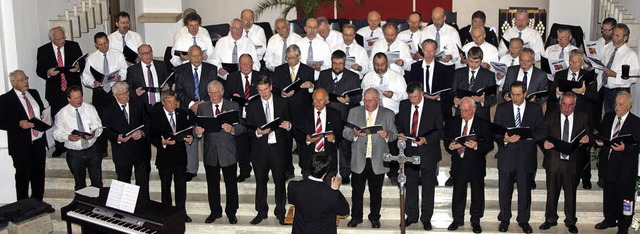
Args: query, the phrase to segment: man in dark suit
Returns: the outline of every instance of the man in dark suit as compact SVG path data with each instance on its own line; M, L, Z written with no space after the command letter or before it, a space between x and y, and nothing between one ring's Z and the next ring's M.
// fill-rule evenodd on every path
M452 169L457 172L453 186L452 205L453 221L447 229L453 231L464 225L464 213L467 196L467 183L471 184L471 199L470 212L471 216L470 221L474 233L481 233L480 218L482 218L484 213L484 178L486 174L486 154L493 149L493 137L489 127L489 121L475 114L477 102L471 97L463 97L459 105L459 109L460 115L455 117L446 123L445 130L445 144L448 143L447 150L451 155L451 159ZM473 134L477 136L476 140L467 140L462 144L454 139L458 137Z
M405 224L408 226L418 221L419 216L419 211L422 210L422 215L421 219L424 230L431 230L432 226L430 221L433 214L434 204L434 197L435 187L437 183L437 166L441 158L440 140L443 121L440 106L437 102L424 97L423 85L419 82L410 82L407 87L408 99L400 102L399 112L396 116L395 121L398 131L398 136L399 140L406 140L407 149L404 151L408 155L419 155L421 158L420 166L408 164L405 165L405 172L407 176L407 203L406 214L407 216ZM422 204L419 210L418 188L418 184L422 184ZM436 129L435 132L425 136L423 133ZM407 139L403 136L405 136L416 138L415 142Z
M128 183L131 183L132 168L135 168L135 175L136 185L140 186L140 190L139 197L145 200L149 200L149 180L151 152L150 143L148 137L150 134L149 128L150 121L147 109L144 103L137 99L130 99L129 86L124 82L116 82L113 87L113 99L111 103L104 107L102 117L102 122L105 127L104 133L111 142L112 155L118 180ZM128 136L124 136L134 129L145 125Z
M454 72L452 68L436 61L435 56L439 44L434 39L426 39L421 44L424 57L423 61L413 63L411 67L411 71L409 79L405 81L407 84L413 81L422 83L424 87L423 89L428 99L438 101L441 105L443 117L445 119L452 117L451 105L453 105L450 94L446 92L431 96L431 94L444 89L452 87L452 79Z
M49 39L52 43L47 43L38 48L37 57L36 73L40 77L46 80L45 98L51 107L51 116L55 116L60 109L68 104L65 91L69 86L81 84L80 75L79 71L81 71L84 60L77 64L73 64L74 61L82 56L82 51L77 42L66 40L64 29L61 27L54 27L49 30ZM63 143L55 141L56 149L52 156L57 158L66 151ZM64 67L66 66L70 67L74 67L68 71L63 72L56 70L56 67Z
M511 84L516 81L520 81L524 83L526 91L529 94L541 91L547 90L548 86L548 80L545 72L534 66L535 52L529 48L523 48L520 53L519 58L519 66L512 66L508 68L504 79L503 92L502 94L505 101L511 101L509 95ZM546 102L547 97L536 99L535 97L529 101L539 104Z
M33 89L29 89L29 79L22 70L15 70L9 74L12 89L0 96L0 102L3 106L0 110L0 129L7 131L9 154L12 158L15 171L15 179L17 200L21 200L29 197L29 185L31 185L31 197L39 200L43 199L45 184L45 168L47 140L45 132L38 131L34 129L34 124L27 120L34 118L37 119L42 119L42 112L44 108L41 98L37 90Z
M173 84L175 80L164 82L168 77L166 66L164 62L153 59L153 51L150 45L146 44L143 44L137 49L140 60L140 62L129 67L128 68L126 81L129 86L131 95L132 98L141 100L144 103L148 104L148 108L161 101L160 98L161 91L168 90ZM165 82L165 84L160 90L154 89L145 90L143 87L158 87Z
M395 117L393 111L380 106L380 93L374 88L368 88L364 93L364 106L357 107L350 110L348 118L348 122L361 127L377 125L381 125L382 129L374 133L369 134L362 132L357 128L345 127L342 133L345 140L353 141L351 166L352 172L352 218L347 225L350 227L355 227L362 222L363 210L363 196L366 182L369 186L370 200L370 213L368 217L373 228L380 228L380 212L382 197L382 187L385 173L390 170L383 165L382 155L389 152L389 148L387 142L391 142L397 139L397 132L395 124Z
M315 87L317 89L321 88L325 89L328 93L340 95L346 91L360 88L360 82L359 75L345 68L346 54L341 50L337 50L332 53L332 68L321 71ZM340 155L339 163L341 168L338 168L343 184L348 184L350 181L351 141L340 141L338 144ZM339 111L343 121L346 121L348 116L349 110L354 107L359 105L362 97L361 91L356 94L356 95L337 98L338 102L329 102L328 107Z
M543 165L546 171L547 197L546 201L545 222L538 229L545 230L557 225L558 216L557 212L558 202L561 188L564 192L564 199L565 223L570 233L579 233L576 224L576 194L581 172L586 149L586 145L581 146L569 155L563 154L556 150L556 146L548 140L543 143L545 154ZM579 111L574 112L577 102L577 95L572 92L567 92L562 94L560 104L562 108L547 112L546 119L549 137L551 137L569 142L576 137L584 130L589 135L592 128L589 121L587 114ZM585 135L579 139L581 144L589 143L589 136Z
M242 98L246 100L253 96L258 94L256 87L259 75L259 71L252 70L253 62L251 55L247 54L242 54L239 59L239 71L228 74L224 87L225 88L224 95L225 100L234 97ZM243 147L238 147L236 150L238 165L240 171L236 181L241 182L250 177L251 170L251 161L250 154L251 150L250 145L250 137L246 132L242 134L235 133L236 144ZM250 102L246 101L244 105L239 108L243 119L246 123L246 108Z
M533 102L528 102L524 100L527 93L524 82L516 81L510 84L511 100L501 104L497 107L494 119L494 124L507 128L512 127L529 127L532 133L533 139L523 139L518 135L510 135L506 133L503 135L496 135L496 141L498 145L498 151L496 155L498 159L499 187L499 200L500 212L498 216L498 221L500 221L499 232L507 232L511 216L511 203L514 183L517 183L518 197L518 210L517 221L519 225L525 233L531 233L532 229L528 222L530 217L531 199L531 192L534 172L537 168L537 147L536 143L545 139L547 135L547 130L541 106Z
M582 87L572 89L572 92L576 94L575 110L587 114L591 129L595 128L597 122L600 122L601 116L598 111L594 111L597 107L599 100L599 95L597 89L598 85L596 79L591 83L586 83L582 80L588 77L584 76L589 72L581 68L584 63L584 52L576 49L570 52L569 64L569 68L556 73L555 78L549 89L549 96L547 104L547 112L550 112L557 108L559 100L562 94L558 88L558 80L566 80L582 82ZM591 189L592 185L590 181L591 177L591 168L589 151L580 151L583 153L580 168L587 168L581 171L579 177L582 178L582 184L584 189Z
M485 33L486 37L486 42L491 44L497 48L499 44L498 39L494 31L493 31L488 27L485 26L486 18L486 14L482 11L478 10L472 14L472 23L458 30L461 41L461 45L464 45L470 42L474 42L471 33L471 29L474 27L480 27L484 28Z
M270 79L265 76L261 76L256 86L261 98L252 101L247 108L247 125L256 127L257 129L249 134L252 138L252 142L251 157L256 179L255 208L258 214L250 223L254 225L258 224L267 218L268 209L267 198L267 184L269 171L271 171L275 188L275 201L276 205L274 213L280 224L284 226L285 207L286 199L285 180L286 182L285 172L287 163L286 156L291 153L291 142L290 133L292 125L289 121L289 110L287 104L287 100L272 94L272 87ZM259 127L276 119L278 117L281 121L278 127L261 129Z
M217 67L208 63L203 63L203 57L201 47L194 45L189 48L188 54L190 62L181 65L175 68L176 90L177 98L180 104L180 108L191 110L191 113L197 113L198 105L209 99L207 91L207 84L212 81L217 79ZM187 144L187 182L196 176L199 168L198 159L198 147L202 144L200 140L194 139L195 143Z
M349 204L339 189L340 183L338 176L331 177L331 186L324 185L322 180L325 180L332 164L332 157L323 152L318 152L313 155L309 169L311 172L310 176L300 181L293 181L288 184L288 202L296 207L296 213L293 224L292 233L320 233L333 234L337 233L337 228L335 220L337 215L344 216L349 214Z
M337 149L342 137L343 124L340 112L327 106L329 99L326 89L316 89L313 94L313 107L303 111L305 116L300 122L300 130L295 133L301 134L300 138L305 138L305 144L300 152L299 163L304 178L308 177L310 173L310 169L313 155L318 152L326 152L327 155L332 158L332 163L328 173L331 178L336 174L337 169L338 151ZM311 137L312 134L327 132L329 131L333 132L324 136L315 137Z
M221 124L221 129L206 129L201 126L197 126L195 130L197 138L204 137L203 161L205 168L207 180L207 188L208 198L211 214L206 218L205 223L212 223L218 218L222 217L222 208L220 204L220 172L221 170L224 178L226 195L226 203L225 212L231 224L237 224L236 212L238 208L237 168L236 151L237 146L234 136L239 135L244 133L246 129L243 125L239 123L235 126L228 123ZM217 116L222 113L230 111L235 111L239 118L241 114L238 104L232 101L223 100L224 90L223 84L216 80L208 84L207 88L210 99L198 107L198 116Z
M175 194L175 206L179 208L185 208L186 194L186 175L187 155L185 143L187 144L192 142L193 138L191 134L179 139L173 137L172 134L187 128L191 126L186 109L177 109L178 103L174 90L162 91L161 100L162 105L155 105L151 111L151 122L152 134L150 139L151 143L157 148L156 160L155 160L161 184L161 199L163 204L172 205L171 186L173 177ZM184 221L191 222L192 220L187 214Z
M637 144L626 144L623 142L611 145L604 145L601 140L596 140L597 146L601 147L599 157L600 167L603 177L603 210L604 220L594 226L597 229L605 229L611 227L618 227L617 233L622 234L628 233L628 229L632 221L633 213L635 209L633 204L636 188L636 181L638 169L638 156L639 150ZM616 97L615 106L615 112L607 113L603 118L598 134L603 137L612 139L618 136L630 134L636 139L640 139L640 118L629 112L633 103L631 94L624 92L619 92ZM623 205L624 201L631 201L630 205L631 215L623 215Z
M301 81L299 89L293 90L287 93L283 92L277 92L278 95L286 99L288 104L288 111L291 115L291 121L297 126L303 117L302 112L295 110L306 109L310 108L311 99L311 95L314 85L314 69L300 62L301 56L300 48L296 45L291 45L285 50L287 63L281 65L275 68L273 78L273 87L277 90L284 90L286 86L292 84L295 80L300 79ZM286 175L288 179L293 178L294 174L293 166L291 160L291 152L286 157ZM295 140L298 147L302 146L305 142L304 138L300 138L296 137ZM301 148L295 149L300 155Z
M456 70L454 74L452 90L452 96L454 96L454 105L457 107L462 99L457 97L459 93L458 90L463 90L475 92L479 90L496 84L495 79L495 74L489 70L481 66L483 55L483 50L479 47L471 47L467 54L467 66ZM490 121L490 109L492 105L496 103L496 97L495 93L490 94L486 93L481 96L472 96L472 98L476 103L476 110L475 115L485 120ZM457 110L455 114L460 114Z

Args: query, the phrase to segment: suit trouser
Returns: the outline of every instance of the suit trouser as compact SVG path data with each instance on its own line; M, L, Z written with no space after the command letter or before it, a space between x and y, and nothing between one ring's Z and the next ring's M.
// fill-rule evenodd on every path
M431 160L421 160L420 166L407 163L405 165L405 173L407 177L406 189L406 209L407 219L414 221L417 221L419 217L419 213L421 210L420 221L423 222L430 222L433 215L434 203L435 187L437 183L437 168L438 163ZM422 184L422 192L421 190L422 203L419 203L418 195L419 191L419 184Z
M470 222L473 223L479 223L481 218L483 217L484 211L485 200L484 193L484 176L479 178L475 178L470 180L466 180L462 178L458 178L454 179L453 193L452 198L452 208L453 220L460 223L464 222L464 213L466 204L467 190L467 184L469 183L471 187Z
M351 141L346 140L342 140L338 145L339 149L340 159L340 168L338 169L342 178L348 178L351 174L351 170L350 166L351 160Z
M500 212L498 216L498 221L505 222L509 222L512 216L511 211L511 205L514 183L517 183L518 199L518 211L516 219L518 223L526 223L530 220L531 202L531 184L533 181L533 172L503 171L499 169L499 202Z
M613 224L617 222L618 230L627 230L631 223L633 215L629 216L623 215L623 200L627 200L634 201L635 191L635 179L627 180L632 182L625 183L618 181L608 181L605 179L603 186L603 214L606 222ZM631 209L633 212L635 209L635 202ZM634 179L635 175L633 175Z
M161 186L161 200L163 204L169 205L173 205L171 191L172 177L175 184L174 186L175 194L175 207L180 208L185 208L186 194L186 166L178 166L171 168L158 168L158 173L160 178Z
M196 138L194 137L192 142L191 143L191 144L184 142L187 152L187 173L197 174L199 169L199 149L203 148L202 145L203 143L202 138Z
M384 162L385 166L389 167L389 172L387 172L387 176L391 179L397 181L399 166L399 165L397 161L393 161L389 162ZM399 153L399 149L397 146L397 140L390 142L388 142L389 153L392 155L398 155Z
M16 171L15 173L16 189L17 200L21 200L29 197L28 191L31 184L32 197L42 201L45 185L45 168L46 156L45 141L46 137L44 134L41 138L34 141L32 145L28 147L29 153L22 155L12 155L13 165Z
M68 102L65 97L61 99L63 100L47 100L50 104L51 107L50 112L51 119L52 123L52 125L55 124L55 117L56 115L62 108L68 104ZM64 146L64 142L54 141L55 143L55 150L59 152L66 151L66 149Z
M235 216L236 212L239 207L238 200L237 171L237 164L235 163L222 168L219 164L215 166L204 165L206 174L208 198L209 206L211 213L217 216L221 216L222 214L220 184L220 171L222 171L225 184L226 198L225 213L228 217Z
M101 86L97 88L93 88L92 103L101 119L104 113L104 109L112 99L113 97L111 92L106 93ZM100 155L107 154L108 142L108 138L107 140L106 134L101 134L96 140L93 146L96 148L96 152Z
M281 149L286 143L280 143L276 144L269 144L266 155L261 152L260 157L266 157L260 162L256 162L256 160L252 160L256 181L255 208L259 216L266 218L268 213L267 192L268 173L271 171L275 188L275 200L276 206L274 210L274 215L278 218L284 218L285 214L286 195L285 182L286 178L285 177L286 160L283 160L283 156L291 149Z
M366 159L366 163L363 172L359 174L354 172L353 171L351 180L352 190L352 219L358 221L362 221L363 213L363 196L365 188L365 184L367 181L370 195L370 213L367 218L372 221L378 221L381 217L380 213L382 197L381 196L384 178L384 174L376 175L373 170L371 163L371 159Z
M251 149L250 140L248 133L235 137L237 146L236 151L237 159L239 170L239 175L241 176L248 177L251 173L252 170L250 153Z
M76 191L85 187L86 187L86 174L88 170L90 181L92 186L100 188L103 187L102 176L102 170L101 165L102 161L102 157L95 146L93 145L87 149L81 150L74 150L68 149L66 159L68 165L73 176L74 176L75 184L74 188Z
M129 157L128 155L117 155L112 151L113 156L113 160L117 176L117 180L128 183L131 183L132 169L136 170L135 171L135 175L136 185L140 186L139 197L143 199L149 200L149 175L151 170L150 165L150 157L146 155L133 155L133 157Z
M558 203L561 189L564 193L564 204L565 224L570 225L575 225L577 221L576 212L576 200L577 186L580 180L579 175L570 171L575 171L575 168L568 168L569 164L568 162L561 162L560 170L553 172L546 170L546 177L547 193L545 213L545 221L552 223L556 223L559 217L557 213Z

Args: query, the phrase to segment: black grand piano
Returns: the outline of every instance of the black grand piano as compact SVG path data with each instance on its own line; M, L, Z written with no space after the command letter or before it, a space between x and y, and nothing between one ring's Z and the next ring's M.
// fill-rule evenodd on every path
M106 206L106 202L109 188L101 188L99 197L93 198L82 195L76 193L73 201L68 205L61 208L61 219L67 222L67 232L72 234L71 223L75 223L81 226L83 233L153 233L157 234L164 233L185 233L185 210L150 200L148 201L138 199L134 213L114 209Z

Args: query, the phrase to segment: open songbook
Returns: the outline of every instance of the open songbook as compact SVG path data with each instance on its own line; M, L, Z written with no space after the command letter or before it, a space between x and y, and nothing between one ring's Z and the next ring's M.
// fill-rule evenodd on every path
M29 122L34 124L34 125L33 129L40 132L44 132L51 128L52 126L46 123L39 119L35 118L30 118L32 119L26 120Z
M366 135L372 134L376 134L378 131L383 130L382 126L380 125L375 125L367 127L360 127L356 125L345 121L344 123L346 127L347 127L358 130L362 132L368 134Z
M568 92L575 88L581 88L584 82L585 87L586 86L590 85L590 84L595 81L596 76L595 74L595 70L592 70L584 74L577 78L577 81L572 81L565 79L558 79L558 87L561 92Z
M131 136L132 134L138 130L142 129L145 125L143 124L135 128L124 134L123 135L124 138Z
M638 143L634 136L630 134L619 135L616 137L612 139L599 135L595 134L597 135L594 135L597 140L601 141L607 146L611 146L615 144L620 144L621 142L625 144L632 145L636 144Z
M235 125L239 124L239 118L237 109L223 112L216 116L197 116L197 125L205 129L205 132L220 132L222 129L222 125L226 123L226 124Z
M125 47L123 49L123 54L124 56L126 61L132 64L135 64L138 57L138 56L137 52L136 52L127 45L125 45Z
M161 92L164 86L170 78L171 79L175 74L175 72L173 72L169 74L164 81L164 82L157 87L140 87L144 90L148 92Z
M477 91L470 91L462 89L457 89L456 92L456 97L461 98L465 97L478 96L482 96L484 93L485 97L487 97L495 95L499 86L497 85L492 85L480 89Z
M321 137L323 138L327 136L328 135L333 134L333 131L330 130L328 131L318 133L312 132L314 133L310 133L299 127L294 126L296 130L297 130L305 134L305 135L309 135L312 138Z
M190 135L193 135L192 130L194 127L195 126L190 126L186 128L178 131L177 130L175 134L170 132L162 132L162 137L163 135L164 139L168 139L171 138L171 140L175 140L177 142L184 141L184 137L185 138Z
M276 117L276 118L269 122L264 124L258 128L261 130L264 130L269 128L270 129L273 131L274 131L279 128L280 124L284 121L279 117Z
M329 100L332 102L339 102L337 98L339 97L343 97L344 98L348 96L350 97L358 95L362 93L362 88L357 88L349 90L348 90L340 94L329 93Z
M116 70L111 72L107 74L104 74L98 71L92 67L90 67L90 72L94 78L96 80L100 80L103 90L107 93L111 91L111 86L112 88L113 83L115 83L115 79L116 75L120 72L120 70Z
M433 128L418 135L418 137L408 136L404 136L404 138L414 141L419 141L418 138L421 137L426 137L437 131L438 131L441 129Z
M490 126L491 132L495 134L503 136L506 132L509 136L518 135L524 140L533 140L533 134L530 128L528 127L512 127L506 128L500 125L491 122Z
M78 63L80 61L88 56L88 53L86 53L75 60L71 65L72 66L57 67L54 69L63 73L65 73L69 72L69 70L73 69Z
M525 98L526 100L530 100L534 97L538 100L543 97L549 96L548 95L548 91L546 90L539 90L541 91L531 92L533 93L528 93L526 97Z
M581 145L580 141L586 134L586 129L584 129L569 142L567 142L557 138L549 136L547 139L547 141L551 142L554 146L553 150L555 150L563 154L569 155L574 151Z
M239 104L240 107L248 105L248 103L258 97L259 97L259 94L254 94L256 95L251 96L247 99L246 99L242 97L235 96L231 96L231 100Z
M431 96L435 96L442 93L447 92L452 90L452 88L446 88L430 93L424 95Z

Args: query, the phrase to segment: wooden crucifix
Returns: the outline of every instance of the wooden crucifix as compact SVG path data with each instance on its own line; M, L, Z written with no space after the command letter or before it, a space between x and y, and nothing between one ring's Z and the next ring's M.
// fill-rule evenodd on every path
M406 189L405 185L406 181L406 176L404 172L404 164L407 162L413 163L415 166L420 164L420 156L407 156L403 153L406 147L406 141L402 140L398 140L397 143L399 150L399 155L394 156L389 153L383 154L383 160L387 162L396 161L399 163L398 178L399 187L400 191L400 218L401 222L400 226L401 230L401 234L405 234L405 197Z

